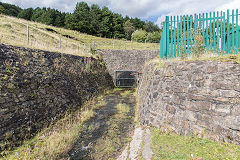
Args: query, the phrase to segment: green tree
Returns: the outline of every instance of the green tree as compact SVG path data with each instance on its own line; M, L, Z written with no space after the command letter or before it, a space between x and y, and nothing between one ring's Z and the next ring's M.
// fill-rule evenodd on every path
M90 34L93 35L98 35L99 33L99 24L101 20L101 17L102 11L98 5L94 4L93 4L90 9L89 15L90 19Z
M30 20L33 14L33 10L34 12L33 8L27 8L29 9L25 9L21 11L18 15L18 18L22 18L28 20Z
M5 10L3 6L1 4L0 6L0 14L4 14Z
M135 30L137 31L133 32L132 36L132 40L138 42L145 42L145 41L147 37L147 32L145 30L139 29L141 30Z
M75 23L72 22L74 22L74 18L72 14L71 13L67 13L65 16L65 28L70 29L75 29Z
M113 26L112 21L113 17L112 13L107 7L103 7L102 10L101 23L100 21L99 28L99 36L103 37L112 38L113 34L112 33L112 24Z
M148 32L156 32L160 30L160 29L157 25L152 22L146 22L143 27L144 30Z
M124 20L122 16L119 14L113 14L113 29L112 27L113 31L113 37L118 38L118 39L123 38L125 37L123 24Z
M11 4L5 3L0 2L0 5L3 6L4 10L4 14L7 15L17 17L18 15L22 10L20 7L16 6Z
M44 9L42 9L38 7L34 9L33 14L31 18L31 21L35 21L40 22L40 18L43 13L44 15Z
M87 3L85 2L79 2L81 3L77 3L76 7L73 13L68 16L69 19L66 21L70 24L67 25L67 28L79 31L85 33L90 33L90 28L89 15L89 11L90 9Z
M130 21L131 20L127 20L124 25L125 36L127 40L130 40L131 38L132 33L135 31L135 27L133 25Z
M57 11L56 14L54 24L54 26L60 27L64 27L65 25L65 20L66 14L64 13L59 12L61 11Z
M143 27L145 23L146 22L141 21L139 18L135 18L130 20L133 25L136 29L143 29Z

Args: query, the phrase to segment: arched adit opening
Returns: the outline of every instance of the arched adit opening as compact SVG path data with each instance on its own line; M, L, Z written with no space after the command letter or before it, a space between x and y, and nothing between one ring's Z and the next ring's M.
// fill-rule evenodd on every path
M127 88L131 88L135 87L138 81L138 74L140 74L136 71L127 71L121 70L123 71L115 71L114 74L114 83L116 87Z

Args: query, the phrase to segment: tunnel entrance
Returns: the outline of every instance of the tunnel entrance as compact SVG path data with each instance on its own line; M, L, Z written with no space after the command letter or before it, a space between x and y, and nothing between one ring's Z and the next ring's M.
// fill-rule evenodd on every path
M136 71L129 71L119 70L114 72L114 83L116 87L127 88L131 88L135 87L138 82L138 77L139 73Z

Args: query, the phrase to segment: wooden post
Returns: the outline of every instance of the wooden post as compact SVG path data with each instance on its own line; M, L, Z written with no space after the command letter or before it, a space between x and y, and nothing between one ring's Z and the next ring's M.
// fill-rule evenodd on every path
M145 50L147 48L146 44L147 40L146 38L145 40Z
M29 45L29 24L27 24L27 45Z
M61 49L61 37L59 37L59 49Z

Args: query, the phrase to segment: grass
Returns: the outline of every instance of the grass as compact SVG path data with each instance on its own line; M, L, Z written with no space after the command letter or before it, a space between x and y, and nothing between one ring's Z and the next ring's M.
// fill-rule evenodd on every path
M130 106L124 103L120 103L115 106L115 107L117 111L107 122L108 126L108 128L102 136L102 137L98 139L94 147L94 152L92 156L95 159L106 159L113 160L117 156L118 152L126 143L130 142L131 138L128 136L125 131L127 126L128 128L128 123L131 123L132 116L130 116L130 111L131 113ZM130 95L132 93L127 91L123 89L115 89L114 88L113 93L120 92L120 96L122 94L126 94Z
M11 151L6 151L0 154L5 155L3 159L10 160L18 160L45 159L61 159L61 155L66 155L71 148L81 132L84 128L84 123L96 115L94 109L98 108L106 104L106 103L103 99L99 98L98 101L94 100L87 103L79 110L73 114L67 115L63 119L59 120L56 124L48 128L47 128L37 135L32 139L24 142L24 144L15 150Z
M177 61L175 62L183 61L181 62L188 61L215 61L230 62L234 62L240 64L240 54L216 54L208 52L198 57L194 56L189 56L184 59L177 58L167 59L160 59L160 57L158 56L146 63L145 65L154 64L156 69L163 68L166 62L169 61Z
M138 91L138 87L137 87L134 93L134 94L136 98L135 114L134 117L134 122L136 126L139 126L139 118L140 114L139 116L140 109L139 100Z
M205 160L214 160L218 159L229 160L235 160L240 159L240 146L232 144L220 142L216 142L211 140L199 138L194 136L182 136L171 133L164 133L159 130L160 129L152 128L152 142L151 146L154 154L153 160L158 160L165 159L163 160L172 159L170 160L179 159Z
M125 92L121 92L120 95L123 97L127 97L134 92L133 91L132 89L130 90L126 90Z
M80 33L76 31L69 30L46 25L43 24L7 16L3 15L0 15L0 43L18 46L44 50L56 52L60 52L69 54L85 56L91 56L91 48L96 49L126 49L130 50L134 49L141 50L146 50L159 49L159 44L149 43L140 43L123 40L116 40L105 38L97 37L85 34ZM29 25L30 40L28 45L27 40L27 25ZM48 31L47 29L51 29L57 32ZM59 44L61 37L61 49Z
M119 112L112 117L110 119L107 123L108 125L108 129L100 139L99 138L94 148L95 150L94 156L93 154L94 159L114 159L115 156L113 156L115 152L123 147L123 144L125 144L130 141L130 139L122 130L127 123L131 117L129 117L130 107L127 105L120 104L116 106L116 107L118 111Z
M126 104L120 103L116 106L118 113L119 114L120 114L124 116L128 114L130 111L130 106Z

